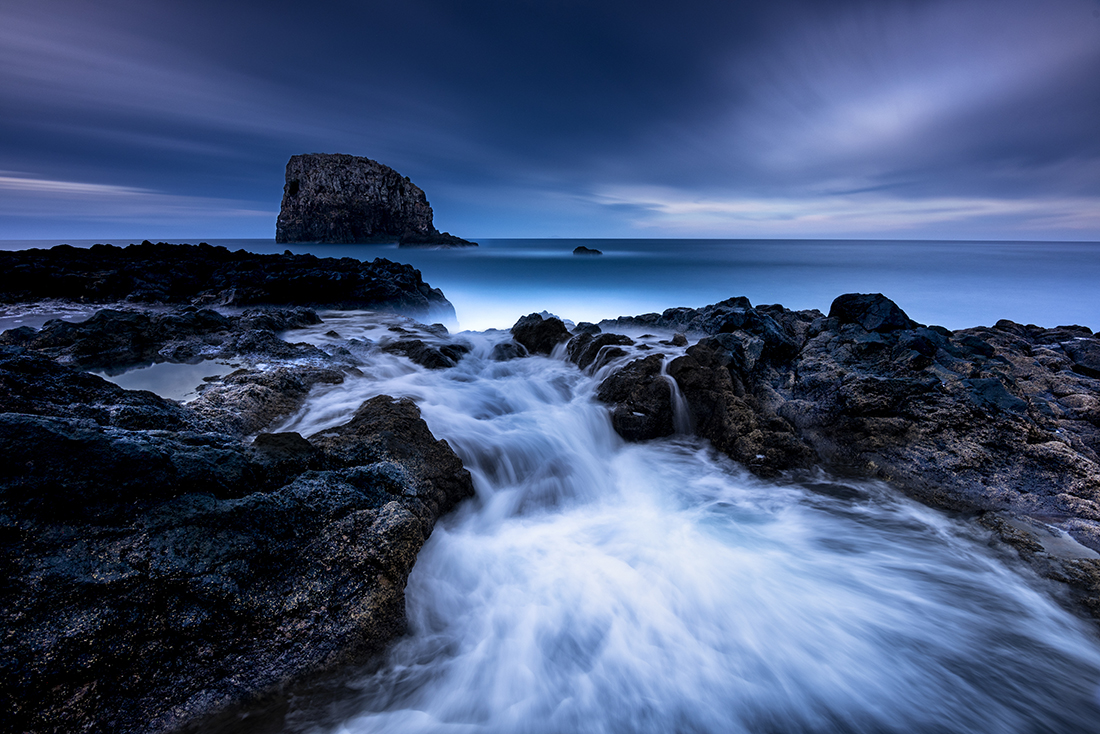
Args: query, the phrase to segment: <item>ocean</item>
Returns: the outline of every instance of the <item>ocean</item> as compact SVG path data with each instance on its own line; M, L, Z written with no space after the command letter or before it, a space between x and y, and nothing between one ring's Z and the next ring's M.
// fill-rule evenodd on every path
M428 283L441 289L455 306L461 329L509 328L522 314L545 311L576 322L659 311L676 306L698 307L736 296L747 296L754 305L778 303L792 309L817 309L827 312L833 299L847 292L880 292L891 298L916 321L954 329L994 324L999 318L1045 326L1078 324L1100 329L1100 242L1007 242L840 240L487 239L476 248L446 249L399 248L395 245L280 245L269 239L190 239L259 253L308 252L320 257L386 258L418 267ZM0 241L0 250L53 246L58 241ZM571 254L578 245L598 249L603 256L583 257ZM121 246L137 240L100 240ZM69 241L73 246L90 246L94 241Z

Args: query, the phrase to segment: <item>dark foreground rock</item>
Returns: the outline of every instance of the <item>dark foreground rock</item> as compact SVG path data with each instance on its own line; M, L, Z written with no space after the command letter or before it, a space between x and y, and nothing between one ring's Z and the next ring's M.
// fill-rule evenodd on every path
M305 154L292 156L287 165L284 193L276 227L276 242L363 243L396 241L403 245L472 246L477 244L437 230L433 223L433 213L423 191L406 177L389 167L367 158L340 154Z
M993 326L953 331L914 323L897 305L880 294L848 294L835 299L828 316L818 311L791 311L778 306L754 306L741 297L700 309L683 308L601 322L602 330L683 332L699 339L683 353L666 366L689 408L693 431L712 441L716 448L763 476L821 466L841 474L881 479L934 506L976 515L1046 576L1069 583L1100 619L1100 353L1100 341L1084 326L1045 328L1002 321ZM653 365L639 359L624 366L601 385L599 397L613 406L613 425L627 440L640 440L663 434L669 424Z
M600 250L583 246L578 246L573 251L573 255L578 256L598 256L604 254Z
M521 318L512 326L511 331L514 341L523 346L529 353L549 355L556 345L569 339L570 333L561 320L556 317L539 314L531 314Z
M412 402L380 396L365 402L350 422L307 439L295 434L261 434L248 444L235 435L211 430L211 416L149 394L131 392L18 347L0 349L0 615L5 633L0 646L0 694L6 731L168 732L278 691L303 679L378 650L405 628L403 587L416 555L438 517L473 492L469 476L447 444L432 437Z
M27 303L52 299L94 304L125 302L152 304L219 306L279 305L371 310L399 313L427 320L454 319L454 309L439 290L431 288L413 267L378 258L369 263L350 258L317 258L311 255L261 255L206 245L177 245L144 243L123 248L101 244L85 249L62 245L46 250L35 249L0 253L0 303Z

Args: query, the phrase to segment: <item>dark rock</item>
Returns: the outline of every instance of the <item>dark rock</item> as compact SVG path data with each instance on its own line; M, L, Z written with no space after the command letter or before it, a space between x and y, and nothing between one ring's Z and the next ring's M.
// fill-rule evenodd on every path
M148 392L125 390L95 375L60 365L51 360L17 347L0 347L0 412L84 419L99 425L135 430L147 429L170 430L202 430L209 426L196 414Z
M115 303L127 300L148 303L206 306L284 305L372 310L401 313L418 318L454 319L454 309L439 290L426 285L416 269L379 258L368 264L351 258L321 259L308 255L260 255L239 251L232 253L221 247L144 243L123 248L100 244L87 249L58 246L49 250L0 252L0 302L13 303L58 299L86 303Z
M572 330L573 335L585 334L589 334L593 335L601 333L601 328L596 324L588 322L578 322Z
M594 369L598 369L611 360L626 355L625 351L616 347L633 345L634 341L629 337L619 334L601 333L594 335L586 333L581 333L570 340L567 346L568 359L582 369L586 369L590 366L595 365Z
M443 369L455 366L460 359L471 350L465 344L455 343L432 345L416 339L404 339L388 343L381 347L382 351L403 355L415 363L430 369Z
M829 317L837 319L841 324L856 323L866 330L876 332L886 332L902 329L912 329L918 326L892 301L881 294L845 294L835 299L830 309Z
M279 338L271 329L291 329L320 322L315 312L304 309L248 311L238 317L228 317L207 309L198 310L191 307L177 311L163 312L101 310L85 321L75 323L58 320L48 321L39 332L21 329L0 333L0 344L17 344L65 363L88 369L106 369L110 374L132 366L160 362L197 362L204 358L231 358L242 356L271 359L327 359L327 354L309 344L291 344Z
M799 438L789 423L763 406L755 396L744 393L729 371L730 359L707 344L700 343L690 348L685 356L673 359L667 371L675 380L689 408L696 433L711 440L716 448L763 476L775 476L780 470L810 467L814 454Z
M390 462L398 466L409 478L404 490L431 510L433 518L451 509L459 500L473 495L472 479L445 440L435 440L420 416L419 408L409 399L394 399L383 394L365 402L348 423L310 437L310 441L326 453L352 465L372 464L378 462Z
M287 165L283 199L276 227L276 242L362 243L399 241L402 245L429 245L470 246L476 244L434 229L432 210L423 191L409 180L392 169L367 158L337 154L307 154L292 156Z
M191 411L222 432L241 436L253 434L271 425L277 420L290 416L300 408L313 388L322 384L341 384L345 377L341 369L298 365L281 365L268 370L240 369L211 384L194 400L187 404Z
M12 348L0 350L4 408L39 411L0 414L0 528L5 593L0 596L0 623L5 631L0 667L6 729L17 731L175 732L218 713L255 702L308 677L365 659L405 630L403 589L417 553L440 514L472 494L471 478L445 442L434 440L413 403L381 396L365 403L349 424L325 431L311 442L294 433L261 434L248 446L230 435L175 429L201 423L201 417L148 393L127 393L103 381ZM121 429L107 404L146 408L152 430ZM104 420L68 417L77 401Z
M1095 339L1078 338L1074 340L1065 342L1061 345L1065 353L1073 362L1073 370L1083 375L1094 378L1100 378L1100 343Z
M557 344L570 338L570 333L561 320L555 317L545 317L540 314L530 314L519 319L511 328L510 332L515 340L530 352L536 354L550 354Z
M507 361L518 358L526 357L528 353L527 349L520 344L514 341L508 341L495 344L490 354L490 358L494 361Z
M671 435L674 431L674 419L671 398L672 391L669 378L662 374L663 355L654 354L642 359L633 361L603 381L598 388L597 396L602 401L614 405L612 424L617 433L629 441L639 441Z
M594 256L603 255L602 251L582 246L578 246L573 251L573 255L578 256Z

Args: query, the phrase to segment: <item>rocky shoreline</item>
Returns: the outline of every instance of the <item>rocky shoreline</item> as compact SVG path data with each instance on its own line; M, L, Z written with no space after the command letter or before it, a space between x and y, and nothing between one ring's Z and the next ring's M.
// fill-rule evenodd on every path
M370 310L408 315L422 320L454 321L454 309L441 292L424 283L419 270L378 257L369 263L351 258L318 258L310 254L261 255L240 250L235 252L203 243L196 245L143 242L123 248L101 243L86 249L61 244L48 250L36 249L0 253L0 303L9 304L57 300L88 304L192 305L198 307L244 307L260 305L285 305Z
M613 426L626 440L644 440L673 434L673 380L690 413L690 430L763 478L820 467L839 475L882 480L931 506L971 516L1016 550L1041 575L1067 585L1073 603L1100 621L1100 340L1085 326L1046 328L1000 320L993 326L953 331L914 323L896 304L880 294L851 294L837 297L827 315L818 311L792 311L779 306L753 306L743 297L699 309L680 308L582 326L571 333L556 319L532 315L520 320L511 333L530 350L547 353L560 343L577 366L595 371L610 360L625 357L639 334L673 334L666 354L647 351L603 379L597 396L609 404Z
M404 586L416 556L440 516L474 493L470 477L448 444L432 436L412 401L381 395L366 401L348 422L314 436L264 432L300 407L314 386L340 383L362 363L348 348L334 355L282 337L321 320L310 308L281 305L240 311L241 303L314 302L324 291L331 307L369 308L400 323L394 313L453 313L449 303L411 268L386 262L323 261L307 256L258 256L215 248L147 244L129 248L68 248L0 254L17 265L6 270L4 303L68 297L73 303L124 301L79 323L51 320L40 329L18 328L0 334L0 537L4 583L0 672L3 717L11 731L174 732L255 703L300 681L377 652L405 629ZM126 390L84 370L124 368L163 362L189 363L206 359L231 361L237 369L206 384L200 397L183 405L148 392ZM422 360L448 358L402 331L386 347ZM431 334L446 334L443 325L426 326L404 319ZM282 279L305 281L306 291L294 291ZM179 303L230 306L222 312ZM310 294L313 278L331 285Z
M413 402L382 395L367 400L346 423L312 435L270 432L319 386L338 385L379 352L398 355L429 369L449 370L472 349L443 326L388 315L376 342L333 338L333 346L293 342L295 331L322 323L312 305L415 315L446 313L450 304L409 266L295 256L260 256L201 246L146 245L6 253L3 303L53 299L110 304L82 323L48 322L40 329L18 328L0 334L0 521L5 587L0 609L5 628L0 675L5 719L15 731L171 732L186 729L380 651L405 629L404 585L417 555L439 517L473 494L471 478L447 443L432 436ZM629 442L693 432L761 477L796 476L817 470L885 481L928 504L967 515L990 529L1042 575L1066 584L1073 602L1100 621L1100 341L1084 326L1044 328L1007 322L954 332L915 323L893 302L877 293L837 297L828 314L752 304L745 298L571 327L549 315L524 316L492 347L491 360L554 353L596 377L614 429ZM232 362L233 372L208 381L198 398L183 404L105 381L85 370L206 359Z

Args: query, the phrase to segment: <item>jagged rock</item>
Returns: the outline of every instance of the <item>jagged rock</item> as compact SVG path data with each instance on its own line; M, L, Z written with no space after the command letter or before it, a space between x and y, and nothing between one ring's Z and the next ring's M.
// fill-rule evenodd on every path
M12 347L0 351L0 423L0 568L5 584L1 598L0 704L7 728L17 731L175 732L277 692L298 681L375 652L405 630L404 586L415 557L440 514L473 493L470 477L446 443L432 437L413 403L380 396L364 404L349 424L325 431L311 442L296 434L260 434L250 446L230 435L192 430L204 420L191 410L147 393L129 393L94 377ZM144 409L144 430L127 430L118 421L118 406Z
M995 326L954 331L914 323L896 304L879 294L848 294L835 299L828 318L817 311L790 311L778 306L754 307L741 297L699 309L677 309L601 322L603 328L680 330L706 336L668 366L691 412L696 433L711 440L715 447L762 476L818 464L839 473L881 479L934 506L978 514L1043 575L1072 585L1085 606L1100 618L1100 377L1100 339L1083 326L1038 327L999 320ZM1053 534L1061 540L1044 545L1043 537Z
M799 438L790 424L773 411L766 409L754 395L746 392L740 378L743 371L730 352L722 350L719 342L701 343L689 348L686 355L674 359L669 365L668 372L676 381L688 405L696 433L711 440L716 448L763 476L773 476L782 470L812 466L813 453Z
M572 338L567 345L567 358L583 370L594 364L594 369L598 369L613 359L626 355L628 353L619 347L633 345L635 340L620 334L601 333L594 335L587 333L581 333Z
M579 322L574 327L572 331L573 335L586 334L595 335L601 333L601 328L596 324L589 322Z
M530 353L549 355L557 344L570 338L570 333L561 320L555 317L545 317L540 314L530 314L519 319L513 326L510 331L515 341L525 347Z
M53 299L95 304L129 302L205 306L283 305L372 310L404 314L420 319L454 319L454 309L439 290L429 287L415 268L378 258L368 264L351 258L317 258L311 255L261 255L206 245L176 245L145 242L124 248L101 244L86 249L60 245L49 250L0 251L0 303L24 303Z
M345 375L340 369L313 366L284 365L265 370L253 369L237 370L206 386L197 398L188 403L189 409L222 432L241 436L250 435L297 411L304 403L310 392L317 385L342 383Z
M661 374L664 357L657 353L630 363L607 378L599 386L597 396L602 402L613 404L612 424L617 433L629 441L639 441L671 435L674 431L674 419L669 378Z
M433 223L433 213L423 191L409 180L392 169L368 158L339 154L304 154L292 156L286 167L286 184L276 227L276 242L362 243L399 241L402 245L427 245L470 246L476 244L437 230Z
M914 328L918 325L914 322L892 301L881 294L845 294L834 300L829 313L829 318L836 318L840 324L857 323L868 331L883 332Z
M85 419L100 425L134 430L147 429L174 430L204 430L210 427L192 412L148 392L125 390L98 376L59 365L54 361L18 347L0 347L0 412Z
M382 351L390 353L400 354L408 358L415 363L430 369L443 369L455 366L462 357L470 351L469 347L460 343L455 343L432 345L418 339L404 339L390 342L381 347Z

